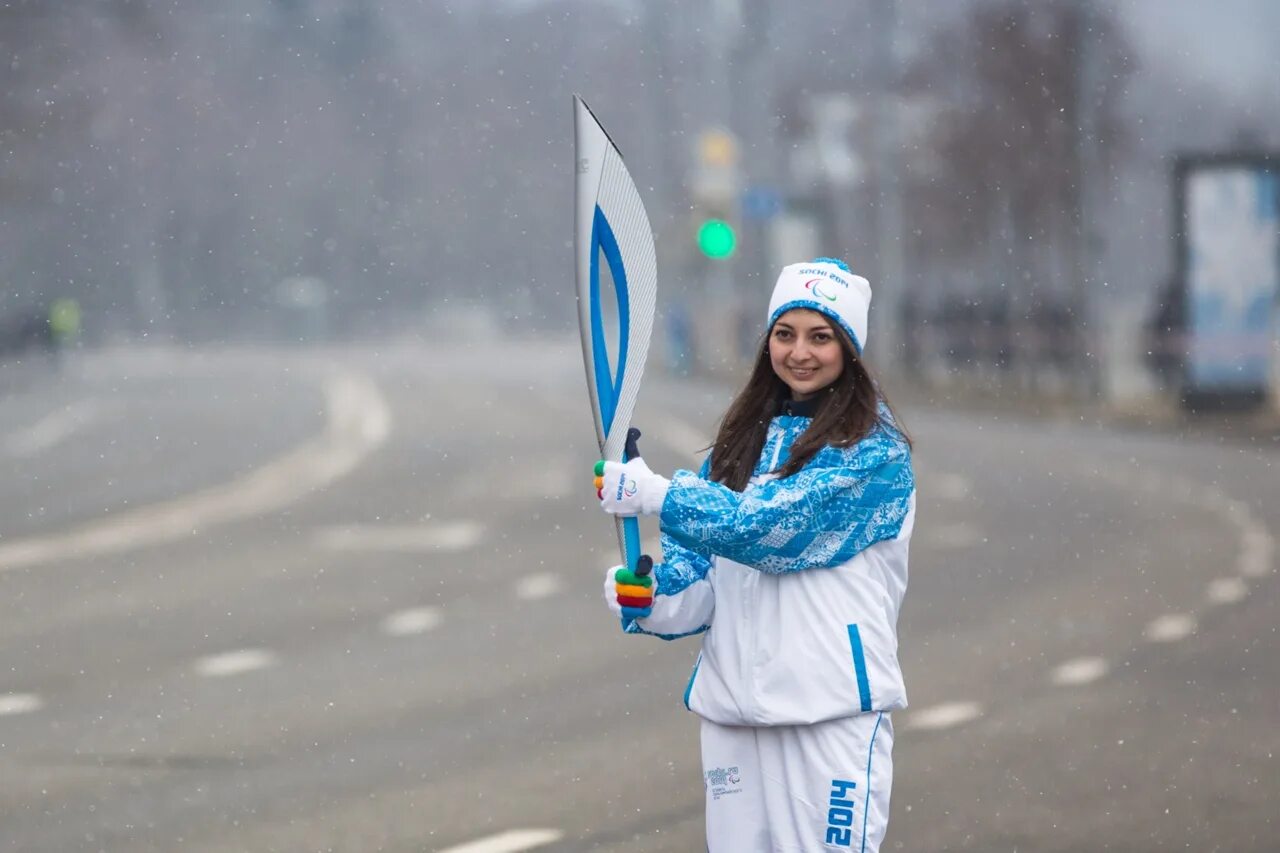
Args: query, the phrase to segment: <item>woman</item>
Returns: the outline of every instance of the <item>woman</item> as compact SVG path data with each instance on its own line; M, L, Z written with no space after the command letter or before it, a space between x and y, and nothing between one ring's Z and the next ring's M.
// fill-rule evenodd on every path
M897 655L896 623L907 580L908 546L916 509L909 437L900 429L860 356L866 343L870 286L840 261L823 258L783 268L773 292L765 337L753 373L728 410L701 472L676 471L670 480L653 473L641 459L598 464L596 485L603 509L613 515L659 515L664 559L644 578L615 567L606 576L605 595L627 632L671 638L703 633L702 647L684 695L685 705L702 718L701 743L706 796L706 826L709 851L878 850L887 828L892 773L890 712L907 706Z

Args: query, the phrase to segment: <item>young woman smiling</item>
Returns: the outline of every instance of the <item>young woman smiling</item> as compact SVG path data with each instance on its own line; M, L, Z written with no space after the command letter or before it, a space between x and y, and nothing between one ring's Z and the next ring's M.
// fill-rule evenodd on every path
M844 348L837 338L831 322L818 312L796 307L780 316L770 333L768 348L772 369L791 390L792 399L801 401L809 399L818 391L830 385L842 372L844 365Z
M892 771L892 712L907 705L897 654L897 618L906 587L909 542L915 519L915 493L910 439L899 426L861 357L866 341L870 285L840 261L824 258L783 268L773 291L764 338L751 375L726 412L709 456L698 473L677 470L669 480L652 472L642 459L598 465L596 485L603 510L616 515L653 514L661 520L663 560L644 578L616 566L606 574L605 597L627 631L669 639L702 633L702 647L683 699L700 718L709 851L878 850L887 829Z

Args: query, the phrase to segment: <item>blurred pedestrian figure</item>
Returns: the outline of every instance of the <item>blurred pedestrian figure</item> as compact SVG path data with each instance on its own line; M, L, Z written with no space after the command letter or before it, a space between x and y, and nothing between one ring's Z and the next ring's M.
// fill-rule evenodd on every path
M35 353L51 353L53 348L52 331L45 312L40 307L30 307L0 319L0 360L9 361L25 360Z
M65 353L78 339L81 327L81 312L76 300L69 297L63 297L54 300L51 305L47 322L50 338L52 352L60 364L65 357Z
M1176 276L1171 276L1158 293L1145 329L1146 359L1148 367L1156 377L1161 387L1168 390L1177 389L1180 385L1184 366L1182 344L1185 327L1185 311L1183 294Z

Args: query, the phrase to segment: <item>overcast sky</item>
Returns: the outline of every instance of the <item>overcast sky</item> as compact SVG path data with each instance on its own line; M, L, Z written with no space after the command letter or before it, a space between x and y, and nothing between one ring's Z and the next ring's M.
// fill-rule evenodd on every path
M1180 67L1190 80L1202 79L1221 88L1255 90L1264 86L1275 87L1280 77L1280 2L1271 0L1121 0L1120 5L1128 25L1127 29L1141 55L1153 62L1167 63L1171 72Z

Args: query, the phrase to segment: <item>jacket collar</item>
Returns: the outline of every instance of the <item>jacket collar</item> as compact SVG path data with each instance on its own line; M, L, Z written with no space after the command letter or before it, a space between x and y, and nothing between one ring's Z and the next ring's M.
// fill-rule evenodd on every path
M806 400L800 401L785 398L779 405L778 414L785 416L795 416L812 418L816 413L819 402L819 397L812 397Z

